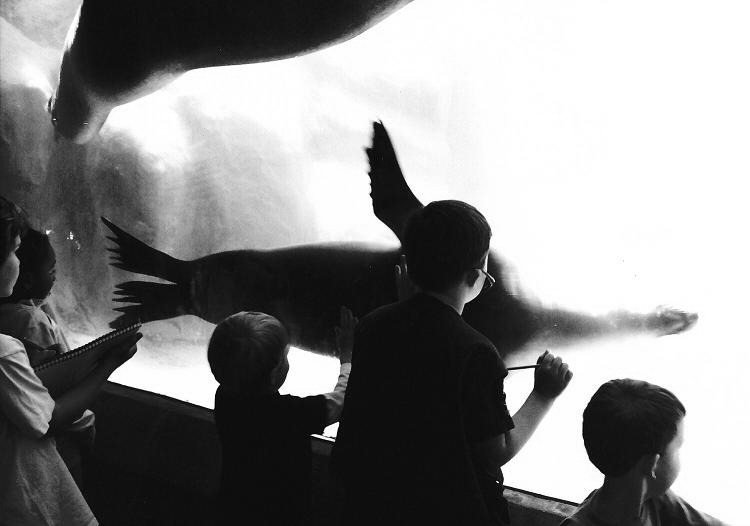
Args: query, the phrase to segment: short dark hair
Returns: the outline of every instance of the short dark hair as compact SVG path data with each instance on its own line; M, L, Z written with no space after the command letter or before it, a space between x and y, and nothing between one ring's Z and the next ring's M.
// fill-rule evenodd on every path
M583 413L583 439L589 459L604 475L616 477L625 474L645 455L656 454L663 454L667 446L676 436L678 423L686 414L685 407L673 393L659 386L643 381L628 379L616 379L605 383L594 394Z
M51 245L48 235L32 228L28 228L23 236L21 245L16 253L20 263L20 272L31 271L37 270L50 256L54 254L54 250Z
M231 391L250 393L262 391L269 384L271 371L282 361L284 351L289 343L289 338L286 330L279 320L274 317L264 313L246 311L234 314L220 322L214 330L208 345L207 356L211 370L216 380Z
M404 232L403 249L406 256L409 276L416 285L425 290L442 291L458 282L464 272L480 266L488 250L492 231L484 216L474 207L464 202L453 200L433 202L412 214L408 221Z
M0 197L0 263L4 262L14 248L14 241L17 236L23 236L27 227L27 219L25 213L16 205L12 202L1 196Z

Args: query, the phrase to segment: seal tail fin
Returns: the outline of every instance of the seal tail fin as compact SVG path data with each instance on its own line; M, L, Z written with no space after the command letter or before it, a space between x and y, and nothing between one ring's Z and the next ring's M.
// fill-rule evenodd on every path
M138 322L143 323L172 318L177 316L191 313L188 308L189 302L189 288L180 285L138 281L127 281L116 285L114 302L121 303L128 303L130 304L113 309L121 313L109 326L115 328Z
M135 273L143 274L159 278L179 284L183 284L189 281L189 262L174 258L150 246L136 238L102 216L101 220L109 229L113 233L113 237L107 236L108 239L114 242L116 246L107 249L111 254L110 264L117 268Z
M375 121L373 125L372 145L365 149L368 157L370 168L371 195L373 210L376 217L382 222L402 241L403 232L409 215L423 206L413 193L406 182L398 162L394 148L387 131L381 121Z

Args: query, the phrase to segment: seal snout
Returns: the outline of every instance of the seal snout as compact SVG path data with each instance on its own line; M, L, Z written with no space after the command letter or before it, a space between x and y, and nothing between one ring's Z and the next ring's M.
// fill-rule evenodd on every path
M47 110L56 133L68 140L81 144L88 142L97 134L109 112L109 108L104 107L87 87L80 77L71 56L70 52L66 51L63 56L60 71L58 86L47 102Z

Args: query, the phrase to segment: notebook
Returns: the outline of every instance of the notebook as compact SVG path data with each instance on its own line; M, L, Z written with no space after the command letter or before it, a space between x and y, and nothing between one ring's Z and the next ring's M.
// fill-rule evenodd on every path
M35 367L34 371L48 390L53 398L69 389L78 383L92 371L102 356L140 329L141 323L137 323L112 331L82 346L72 350Z

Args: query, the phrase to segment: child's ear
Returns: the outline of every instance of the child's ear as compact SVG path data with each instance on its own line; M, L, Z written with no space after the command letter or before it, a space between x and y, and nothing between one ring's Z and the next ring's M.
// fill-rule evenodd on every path
M660 454L646 454L641 457L634 468L638 473L641 476L647 479L651 479L655 478L656 469L657 469L660 457Z
M647 474L652 479L656 479L656 471L658 467L661 458L660 454L656 454L646 455L648 471Z
M473 288L482 273L479 270L475 269L470 269L467 273L466 277L468 286Z

